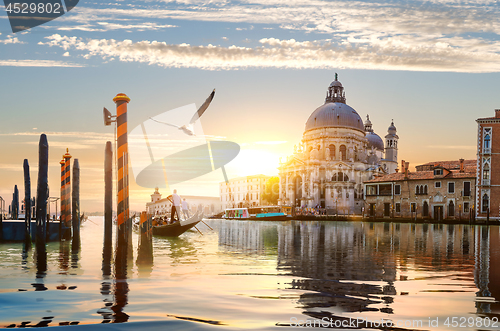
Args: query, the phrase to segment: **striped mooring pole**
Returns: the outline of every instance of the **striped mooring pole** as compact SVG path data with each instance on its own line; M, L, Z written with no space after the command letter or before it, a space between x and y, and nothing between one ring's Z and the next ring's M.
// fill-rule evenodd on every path
M59 232L60 239L62 238L65 221L65 194L64 190L65 186L65 165L64 156L63 159L59 162L61 166L61 178L60 199L60 215ZM57 213L57 207L56 209L56 215ZM57 214L56 217L57 219Z
M129 244L129 236L131 236L131 221L129 218L129 197L128 174L128 149L127 116L127 105L131 99L126 94L120 93L113 98L113 100L116 104L117 110L117 144L118 182L117 221L117 239L118 247Z
M70 160L72 156L69 153L69 149L67 149L66 154L63 155L64 160L65 164L64 165L64 191L65 211L64 228L64 232L62 238L67 239L71 239L71 214L70 195L71 191L70 168Z
M80 216L80 173L79 160L75 158L73 166L73 173L72 196L72 226L73 232L72 251L75 251L80 245L80 221L81 223Z

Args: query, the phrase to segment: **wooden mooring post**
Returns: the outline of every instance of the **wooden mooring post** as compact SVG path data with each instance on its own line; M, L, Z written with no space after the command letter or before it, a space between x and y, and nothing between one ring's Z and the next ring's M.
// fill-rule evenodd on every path
M25 228L24 226L25 231L24 240L27 244L31 244L31 235L30 231L31 225L31 185L29 167L28 159L24 159L23 167L24 173L24 177L25 197L24 201L25 205L24 210L25 208Z
M48 200L48 143L46 135L43 134L40 136L39 147L38 177L36 204L37 209L36 216L37 216L36 223L36 245L37 251L43 250L45 253L46 233L47 202Z
M112 165L113 159L112 148L112 144L109 140L107 143L106 141L105 156L105 163L104 167L105 171L104 182L105 182L104 217L104 233L103 256L103 263L102 267L103 275L109 276L111 273L112 240Z

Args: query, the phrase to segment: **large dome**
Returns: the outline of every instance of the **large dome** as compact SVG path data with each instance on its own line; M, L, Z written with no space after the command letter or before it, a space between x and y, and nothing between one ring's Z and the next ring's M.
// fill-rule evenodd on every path
M318 128L329 127L344 127L356 129L364 132L364 127L363 122L358 113L351 107L343 103L335 102L328 102L317 108L310 116L306 123L305 131L307 131Z
M373 147L378 150L384 150L384 145L383 141L380 136L373 132L367 132L366 137L368 141L368 147L370 150L372 146Z

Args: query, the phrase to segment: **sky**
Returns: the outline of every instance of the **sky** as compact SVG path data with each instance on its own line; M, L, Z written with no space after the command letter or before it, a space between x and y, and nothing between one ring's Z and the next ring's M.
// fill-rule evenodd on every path
M82 211L103 211L103 168L105 142L114 139L113 126L103 126L102 107L116 113L113 97L118 93L126 93L131 99L128 108L128 131L167 111L194 104L199 107L215 87L216 95L209 108L200 120L205 138L234 142L240 145L241 153L225 167L229 178L255 174L278 175L279 159L292 154L294 145L300 142L307 119L314 110L323 104L327 88L337 72L345 89L347 102L363 119L369 114L375 132L383 137L393 119L400 136L398 158L410 162L410 167L432 161L476 158L476 118L494 116L494 109L499 108L500 54L500 7L497 1L485 0L381 1L259 0L250 1L150 0L80 1L75 8L60 18L23 32L12 33L5 8L0 8L0 195L10 203L14 185L23 186L22 164L26 157L31 165L32 188L36 186L39 135L46 132L49 143L49 174L50 196L59 196L60 159L67 149L80 162L82 181ZM177 186L180 194L218 196L218 184L224 179L220 168ZM153 189L140 187L131 177L131 210L143 210Z

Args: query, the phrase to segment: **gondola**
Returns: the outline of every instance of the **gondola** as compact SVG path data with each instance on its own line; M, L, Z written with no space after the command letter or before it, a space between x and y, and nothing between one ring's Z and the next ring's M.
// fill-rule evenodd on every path
M182 234L195 226L201 221L203 217L202 213L198 212L187 220L182 220L176 223L158 226L153 226L152 231L153 229L153 235L168 237L176 237Z

